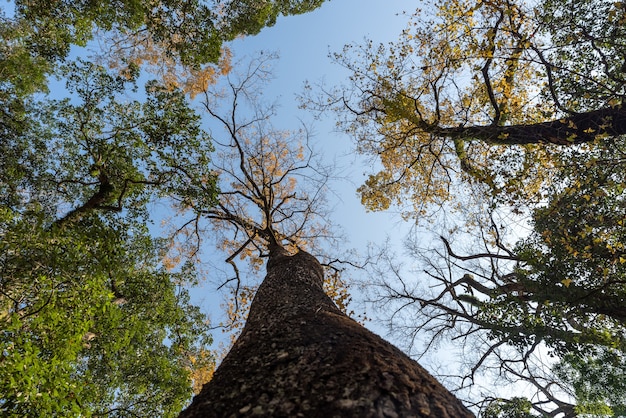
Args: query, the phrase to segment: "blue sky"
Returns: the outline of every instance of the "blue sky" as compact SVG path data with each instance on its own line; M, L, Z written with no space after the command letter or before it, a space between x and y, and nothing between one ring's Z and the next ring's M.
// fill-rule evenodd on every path
M322 81L331 86L346 82L350 74L345 68L333 63L329 57L330 53L341 51L346 44L354 43L359 44L370 38L375 43L385 43L396 40L407 24L408 18L402 12L413 13L419 3L407 0L327 0L318 10L299 16L280 17L274 27L264 28L260 34L239 39L229 45L235 62L256 55L260 51L277 52L280 58L274 63L274 80L265 91L268 100L276 99L279 106L277 118L273 122L277 129L297 129L301 122L311 123L315 134L313 139L316 148L322 150L325 158L337 160L340 174L350 180L335 182L332 187L336 193L333 202L332 222L342 228L347 240L346 247L364 251L369 242L380 243L389 237L397 250L401 250L402 243L411 227L392 211L379 213L369 213L361 206L356 190L371 170L353 151L354 143L347 135L336 131L332 114L316 121L306 110L299 109L296 97L303 89L305 82L316 83ZM220 305L224 296L215 290L215 282L206 281L203 286L192 290L192 299L205 310L212 313L215 322L219 322ZM385 330L374 322L367 322L367 327L387 338ZM224 341L228 338L215 330L214 335L217 342ZM4 8L10 11L14 4L6 1ZM368 316L374 316L375 312L367 311ZM354 297L358 301L360 295L355 292Z
M245 61L263 51L278 53L279 58L273 65L274 79L265 90L268 100L276 100L278 105L277 116L272 122L277 129L297 129L302 122L312 127L314 134L313 140L315 148L322 151L324 158L336 160L338 172L345 180L335 181L331 186L334 192L330 197L333 210L332 223L340 227L346 241L345 246L364 252L369 242L380 243L390 237L399 244L405 237L410 226L401 221L400 217L392 212L378 213L368 213L360 203L356 190L370 171L362 159L353 153L354 143L347 135L336 131L333 115L326 115L324 119L314 121L313 114L298 108L297 95L302 92L306 81L315 84L322 81L330 87L346 82L350 74L346 69L332 62L328 54L341 51L346 44L354 43L359 44L370 38L376 43L394 41L405 27L408 19L402 12L413 12L417 3L406 0L327 0L321 7L312 12L296 16L280 17L274 26L263 29L260 34L241 38L226 46L233 52L233 61ZM220 306L225 296L215 291L215 277L210 277L218 272L210 268L206 271L209 277L202 286L191 291L192 301L200 305L205 311L210 312L213 320L219 323ZM50 79L51 96L65 95L64 82ZM166 217L163 205L158 204L153 207L155 218ZM371 321L367 326L380 334L384 334L384 330ZM2 7L9 15L15 5L9 1ZM216 330L213 335L218 342L227 338ZM81 48L75 48L72 55L82 55ZM220 267L221 256L213 262L213 266ZM215 251L207 248L207 255ZM359 296L355 294L353 299L358 300ZM227 272L230 267L222 266ZM369 317L374 313L367 311Z
M372 170L365 161L354 154L354 142L348 135L336 131L333 115L326 115L323 119L314 121L312 115L298 108L297 94L302 92L305 82L313 84L323 81L325 85L334 86L347 82L350 72L332 61L328 54L341 51L346 44L362 44L367 39L371 39L375 44L396 41L410 19L403 12L412 14L419 4L408 0L331 0L326 2L316 11L304 15L279 18L275 26L265 29L258 35L237 40L230 47L234 55L234 61L253 55L262 50L276 52L281 56L274 64L274 80L265 91L269 100L276 98L279 106L274 124L277 129L296 129L302 119L307 122L313 121L314 143L324 154L325 158L336 159L342 175L347 177L350 181L338 181L332 185L338 196L333 203L333 223L341 227L347 239L346 246L364 251L369 243L381 243L389 237L395 252L402 254L403 243L412 225L401 220L400 216L392 210L378 213L367 212L360 202L355 190ZM419 360L426 368L446 373L458 365L458 359L453 358L462 348L444 344ZM194 300L212 313L212 319L216 321L222 296L214 292L214 287L208 285L193 292ZM375 319L364 325L403 349L407 341L396 341L376 319L377 313L371 306L366 306L366 315ZM357 303L354 308L361 313L363 296L354 289L353 296ZM214 336L216 342L225 342L228 338L216 329ZM428 235L419 236L426 246L432 237ZM392 314L380 312L381 318Z
M332 61L328 54L341 51L346 44L361 44L370 38L375 44L396 41L409 20L402 12L413 13L419 3L407 0L327 0L320 8L312 12L297 16L281 17L273 27L263 29L260 34L239 39L228 45L233 53L233 61L245 61L262 51L275 52L280 56L273 66L274 79L265 90L268 101L276 100L278 104L277 116L272 122L277 129L297 129L302 121L311 125L314 133L313 141L315 148L322 151L325 158L337 161L339 174L347 179L335 181L331 186L336 194L331 195L332 222L340 227L346 238L345 247L365 251L368 243L381 243L389 238L397 251L402 251L402 244L411 227L394 212L368 213L360 203L356 190L372 169L353 152L354 144L352 139L345 134L336 131L333 115L327 115L320 120L314 120L313 115L298 107L297 95L302 92L306 81L314 85L322 81L329 86L335 86L347 82L350 72ZM211 269L216 266L228 271L220 255L206 271L208 278L200 287L191 290L192 301L210 314L215 326L223 318L221 306L225 295L216 290L221 272ZM373 331L394 342L378 322L372 321L365 324ZM215 329L213 335L217 344L228 342L228 336ZM355 288L352 293L356 303L353 307L359 314L364 307L358 303L362 297ZM204 245L208 256L215 253L208 240ZM155 217L159 217L163 206L155 205ZM367 317L377 317L371 307L366 310ZM62 84L52 82L53 90Z
M347 82L350 72L332 61L328 54L341 51L346 44L361 44L370 38L374 44L396 41L410 19L402 13L413 14L420 3L406 0L329 0L316 11L303 15L280 18L274 27L264 29L259 35L240 39L230 45L235 61L255 54L262 50L276 52L281 56L274 66L274 79L266 91L269 100L276 97L279 106L274 124L277 129L296 129L301 120L313 123L315 145L329 159L336 159L341 173L350 181L337 181L332 185L337 194L333 206L332 221L341 228L347 239L346 247L364 251L369 243L382 244L388 237L395 252L402 255L404 242L412 227L410 223L402 221L399 215L392 210L378 213L368 213L360 202L355 190L366 178L365 173L373 172L364 159L354 155L354 141L345 134L336 131L333 116L329 114L314 122L312 115L298 108L297 94L302 92L305 81L314 84L323 81L325 85L334 86ZM463 359L463 350L472 351L471 347L443 341L418 360L432 372L439 372L443 375L457 373ZM366 327L402 348L406 348L407 339L396 340L383 324L393 312L377 312L369 305L365 305L366 315L374 320L365 323ZM223 295L216 294L210 285L193 292L194 300L212 313L212 319L217 320ZM470 396L483 397L482 390L497 390L506 395L518 396L529 389L523 385L495 388L490 380L476 376L476 387L470 392ZM418 238L424 246L440 246L442 242L432 241L433 235L419 233ZM353 296L357 303L353 307L359 314L363 308L363 295L353 288ZM216 342L225 342L228 338L216 329L214 336ZM420 353L423 342L419 336L412 349ZM406 258L402 261L410 268L411 260ZM435 229L445 226L433 225ZM416 276L416 281L425 280ZM435 231L435 239L440 231ZM376 321L378 315L382 321Z

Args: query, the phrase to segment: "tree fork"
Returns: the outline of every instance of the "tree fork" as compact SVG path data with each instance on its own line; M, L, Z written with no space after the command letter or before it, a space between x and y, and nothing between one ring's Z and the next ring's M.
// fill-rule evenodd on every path
M104 209L108 210L121 211L119 208L105 207L102 206L111 196L114 190L114 186L110 183L109 179L106 175L102 174L99 177L99 184L98 189L89 199L89 200L82 205L74 209L61 218L56 220L53 225L57 227L62 227L72 222L79 220L84 214L97 209Z
M261 416L282 417L371 417L462 418L474 416L461 402L415 361L341 312L323 290L323 268L314 257L303 251L290 255L279 244L271 248L267 268L267 274L252 303L247 322L240 336L210 381L194 399L191 405L181 413L180 418Z

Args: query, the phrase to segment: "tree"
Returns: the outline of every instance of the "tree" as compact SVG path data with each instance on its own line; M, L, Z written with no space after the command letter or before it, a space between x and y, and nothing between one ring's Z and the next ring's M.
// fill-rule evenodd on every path
M187 354L211 342L204 336L204 315L189 303L186 291L176 286L175 282L189 279L189 274L171 274L158 267L158 252L146 231L136 229L132 236L127 236L124 223L113 226L93 219L81 221L80 228L69 228L63 231L50 231L41 221L34 225L32 216L25 219L4 210L2 247L3 251L1 313L2 378L0 408L4 416L82 416L87 414L114 416L175 416L190 396L190 389Z
M395 317L411 317L410 323L401 324L412 330L411 335L417 330L428 331L435 340L446 335L470 347L473 354L466 358L466 370L459 380L465 385L474 381L481 371L496 369L501 378L507 375L511 381L525 380L535 387L537 401L532 403L533 409L550 417L562 413L571 417L584 413L604 414L614 407L619 411L623 379L619 378L620 360L626 348L622 301L624 297L624 218L624 149L621 140L605 140L602 146L584 150L571 150L559 165L558 175L549 191L547 204L533 209L532 232L513 247L507 247L500 232L500 223L493 222L483 238L484 251L461 256L444 237L441 251L414 251L423 261L422 269L430 281L431 292L414 285L412 280L398 273L397 280L379 280L382 302L390 310L396 302L404 313ZM605 370L607 379L599 385L591 370L603 359L614 359L615 373ZM548 349L551 364L557 363L556 373L548 371L543 359Z
M521 398L514 398L510 400L496 400L488 405L483 416L486 418L532 418L537 416L530 413L531 408L531 404L527 399Z
M208 167L211 144L185 99L185 93L192 95L229 71L230 54L221 45L242 34L255 34L282 15L305 13L323 2L272 2L259 10L257 2L236 1L218 5L201 2L120 2L114 3L17 1L14 10L0 14L1 45L0 76L0 189L3 206L0 218L1 277L0 281L1 411L8 416L75 416L79 415L138 416L173 416L189 398L192 386L207 380L214 363L204 316L190 303L185 288L198 279L192 260L173 260L168 256L172 243L155 237L149 227L149 204L177 199L208 209L216 202L215 176ZM68 99L38 101L37 93L46 93L51 73L68 82ZM142 101L126 99L134 93L141 69L154 71L161 80L148 82ZM71 51L84 56L94 43L103 41L105 50L95 50L94 63L67 61Z
M230 102L230 108L222 109L215 106L215 94L207 92L204 104L206 110L225 132L225 140L215 139L219 156L216 167L220 180L220 201L213 207L205 210L191 206L198 215L193 221L193 230L202 219L209 219L215 231L227 231L229 236L218 235L220 247L229 250L227 261L234 267L233 286L238 290L243 279L237 262L247 258L254 270L259 269L263 259L267 258L267 275L255 293L243 331L208 383L181 416L233 416L259 415L274 416L318 415L399 416L473 416L460 402L415 362L347 316L324 291L324 268L310 252L323 253L323 241L333 237L322 211L329 173L317 166L307 139L273 129L269 123L272 110L258 105L262 96L257 83L267 77L267 57L252 63L248 71L238 78L231 74L224 90ZM251 118L246 119L239 113L246 104L252 104ZM333 257L323 257L329 269Z
M279 16L286 16L306 13L315 9L321 6L325 0L278 0L262 3L252 0L228 1L223 12L224 16L225 26L224 31L231 39L242 34L247 35L253 35L258 33L265 27L273 26Z
M418 11L398 42L385 47L368 44L358 50L356 59L351 46L334 58L353 72L351 87L333 97L343 116L344 127L358 138L358 150L381 158L382 169L370 177L360 190L364 202L371 210L384 209L404 195L417 197L424 204L450 200L456 179L479 181L487 185L498 195L517 196L522 200L536 197L541 185L550 181L551 154L560 148L626 134L625 112L622 108L624 81L621 70L624 61L623 28L624 9L621 4L591 0L545 1L535 6L508 1L451 1L440 4L429 21L427 11Z
M323 290L323 269L314 257L303 251L291 255L277 243L270 247L267 275L255 296L245 328L235 344L216 371L214 376L181 417L208 416L293 416L302 414L309 416L414 416L418 417L441 416L469 417L473 416L461 403L422 368L393 346L371 333L341 312Z
M623 416L626 411L624 402L625 384L623 377L625 364L623 353L616 350L601 350L593 355L587 356L571 353L564 357L557 366L556 371L557 375L571 386L577 403L576 411L581 414L591 414L614 417Z
M471 385L481 370L491 370L509 383L524 381L536 390L531 408L546 416L602 413L621 406L609 394L622 392L616 380L599 396L580 388L601 387L589 376L561 378L545 364L545 351L565 369L583 370L610 352L619 357L625 348L621 301L623 297L623 178L619 173L623 163L624 119L624 8L622 2L577 1L545 1L531 5L515 1L443 2L431 15L418 10L398 43L377 47L370 42L361 48L348 47L334 58L353 72L349 87L330 96L330 105L339 110L344 128L356 137L358 150L380 160L381 166L359 189L364 204L371 210L381 210L408 200L414 204L404 214L415 219L434 218L432 206L455 209L457 215L463 214L459 196L478 189L478 198L485 201L486 214L476 215L463 228L474 229L483 252L474 246L466 256L445 237L439 250L422 251L415 247L431 286L418 287L392 264L385 271L398 273L395 281L375 271L382 294L381 302L395 319L407 317L414 322L403 323L409 335L428 330L433 338L427 347L447 335L468 348L467 367L461 374L460 386ZM497 215L530 213L532 220L530 237L508 246ZM523 402L486 399L486 414L530 413ZM473 223L481 215L488 223Z
M279 16L305 13L314 10L322 4L323 0L300 0L264 2L261 8L258 2L243 0L217 2L168 0L159 2L145 2L133 0L126 0L113 3L104 3L61 1L51 3L40 1L16 1L14 17L8 18L2 17L3 24L20 28L19 36L12 31L6 39L15 39L29 52L23 56L28 63L47 64L40 67L45 73L53 68L49 66L68 57L72 45L85 47L97 32L99 41L108 40L113 56L108 57L119 66L126 65L157 58L152 64L158 67L168 67L166 72L171 78L176 66L193 70L191 76L199 77L210 73L212 67L200 68L206 64L218 63L223 52L223 43L239 36L257 34L263 27L273 25ZM97 54L108 54L101 49Z
M261 7L255 1L228 1L218 6L201 1L183 2L174 0L157 3L130 1L122 1L115 4L95 4L87 2L56 2L52 5L40 1L16 2L16 15L18 19L23 18L32 24L33 32L38 35L36 39L31 39L33 49L50 58L66 58L71 45L84 45L92 38L94 29L114 30L131 34L147 32L152 40L162 46L168 55L178 57L184 65L197 65L218 61L222 41L233 39L240 35L257 34L263 27L273 25L279 15L289 15L309 12L320 6L324 0L308 1L285 1L269 2Z
M210 203L216 196L215 179L206 166L212 148L182 93L151 83L147 85L145 101L122 101L122 96L135 82L88 63L76 62L65 67L71 100L27 101L30 111L36 112L39 123L26 123L2 138L9 153L4 155L1 175L2 211L0 222L1 269L0 292L0 343L2 347L0 409L6 416L75 416L92 414L114 416L174 416L191 396L190 357L205 349L211 338L205 334L205 317L190 303L183 285L196 279L192 264L171 272L162 266L164 243L149 236L147 202L184 195Z
M175 228L182 239L177 246L179 252L191 254L201 251L201 244L206 236L212 236L217 248L225 253L225 262L232 268L233 276L224 279L217 287L229 289L232 293L231 319L239 318L229 326L239 327L258 284L257 275L269 253L268 242L278 241L291 251L304 248L320 257L334 273L328 276L327 286L333 286L338 305L347 305L346 286L338 276L342 268L335 249L332 256L328 249L337 245L339 234L329 221L326 197L333 167L323 164L320 157L311 146L309 131L304 127L296 131L278 130L270 122L276 112L275 105L263 101L262 87L271 77L270 63L277 58L272 54L264 53L246 65L241 64L246 70L235 71L223 81L203 92L202 105L210 120L216 151L210 166L211 173L218 177L219 199L215 205L195 199L178 199L179 219L184 219ZM268 230L268 219L272 220L272 231Z

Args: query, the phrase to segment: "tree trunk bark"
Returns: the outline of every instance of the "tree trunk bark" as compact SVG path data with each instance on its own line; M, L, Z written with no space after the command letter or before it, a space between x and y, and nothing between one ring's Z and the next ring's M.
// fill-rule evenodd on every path
M373 417L462 418L475 416L422 367L399 350L342 313L323 291L323 269L314 257L303 251L291 256L278 246L271 253L267 268L267 275L254 298L244 330L210 381L194 399L191 405L181 413L180 418L211 417L221 418L253 416L278 417Z
M439 136L455 139L472 140L481 140L491 144L511 145L518 144L540 144L547 143L559 145L570 145L591 142L597 138L605 136L614 137L626 134L626 109L619 106L603 108L587 112L575 114L555 120L532 124L500 126L496 125L459 127L450 128L440 127L430 127L425 130Z

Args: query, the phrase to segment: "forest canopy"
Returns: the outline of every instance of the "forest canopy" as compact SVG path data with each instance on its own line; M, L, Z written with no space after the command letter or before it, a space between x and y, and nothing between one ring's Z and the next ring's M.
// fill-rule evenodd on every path
M260 3L251 1L208 2L194 1L49 2L19 1L0 13L0 101L0 333L0 410L3 416L177 416L193 394L210 376L215 364L207 315L190 302L189 289L201 278L194 257L173 258L174 236L155 234L153 205L173 208L179 202L192 202L197 211L213 209L218 203L217 175L211 165L214 149L211 136L201 127L201 117L189 99L229 72L230 54L224 44L236 37L257 34L263 27L274 24L278 16L304 13L319 7L323 1L281 1Z
M202 277L198 264L201 245L210 236L228 267L221 291L228 292L229 329L239 330L258 282L246 276L260 270L272 245L279 243L292 252L305 248L326 264L326 290L343 311L350 300L337 258L338 236L330 220L332 204L325 198L332 176L330 164L318 158L310 129L284 131L271 124L277 110L264 101L262 86L271 76L269 54L246 65L233 59L228 43L278 23L280 17L314 11L324 0L287 0L56 2L20 1L0 14L0 321L0 411L11 416L175 416L212 373L216 361L206 315L190 302L188 289ZM626 326L626 224L626 109L626 6L618 0L480 0L421 3L395 42L352 44L331 57L352 75L346 84L309 105L334 110L341 128L355 139L355 149L375 162L357 192L366 209L374 211L397 209L414 225L403 261L418 266L408 274L388 251L379 256L365 285L395 335L403 335L409 348L426 337L425 352L440 344L453 344L463 356L447 380L483 417L617 417L626 414ZM168 233L155 234L153 211L156 206L169 210ZM522 383L526 396L504 397L496 388ZM421 228L434 231L434 241Z
M475 402L485 416L619 416L624 412L623 371L626 328L621 312L626 289L622 268L626 260L624 237L624 164L626 113L624 109L626 46L624 3L600 0L549 0L530 3L505 0L469 2L452 0L424 6L416 11L396 42L377 44L373 41L348 46L333 59L352 73L350 82L315 104L323 109L334 108L345 131L353 135L358 151L373 158L379 165L358 190L365 207L375 211L398 207L405 217L421 225L440 222L442 210L448 213L437 248L425 248L418 232L408 244L422 274L400 273L398 263L386 257L374 274L375 298L392 314L389 327L408 337L411 346L417 335L430 334L425 351L444 339L468 347L457 382L460 388L472 388L481 375L510 384L521 381L530 385L534 394L529 399L490 397ZM601 378L592 371L603 361L607 361L606 376ZM520 236L519 224L527 230Z

